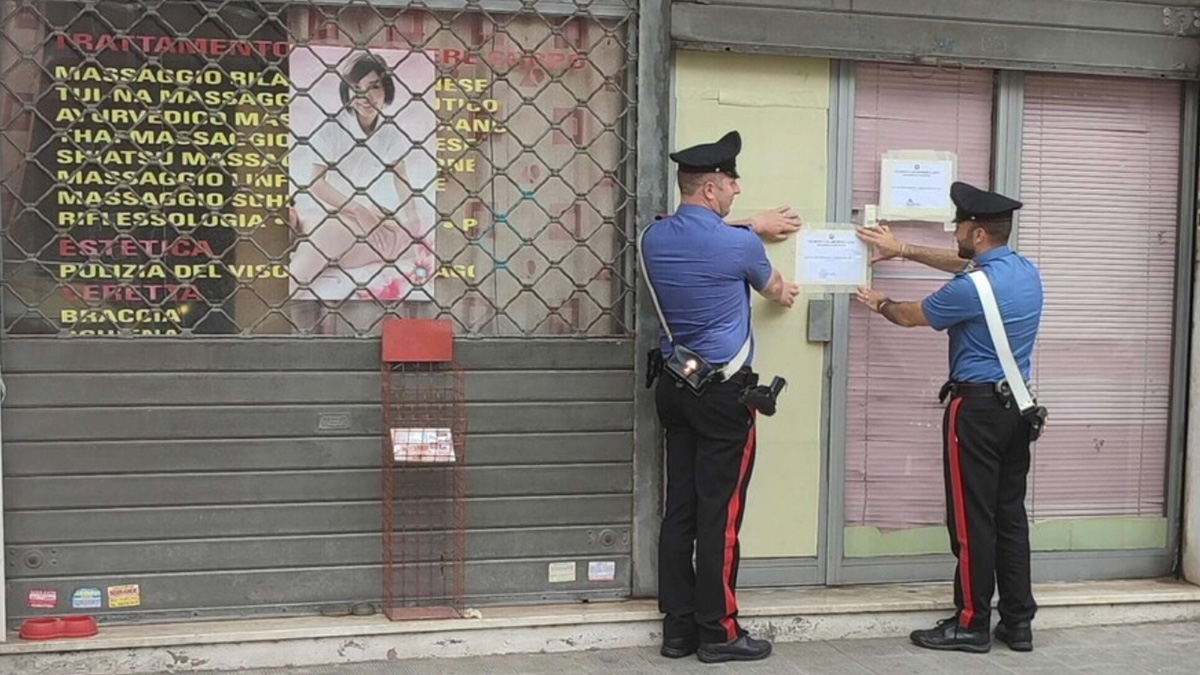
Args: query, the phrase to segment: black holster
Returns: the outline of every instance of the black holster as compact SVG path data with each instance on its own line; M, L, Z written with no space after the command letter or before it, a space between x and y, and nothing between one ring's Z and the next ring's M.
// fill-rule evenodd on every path
M646 376L645 386L648 390L653 386L664 366L664 361L661 348L655 348L647 352Z
M770 386L758 385L758 375L753 373L748 376L745 388L740 392L738 400L744 405L767 416L772 416L776 413L778 396L787 384L785 379L777 376L774 377Z
M1030 425L1030 442L1037 441L1044 432L1047 425L1048 415L1048 411L1046 407L1037 405L1022 414Z
M1048 411L1046 407L1037 404L1037 400L1033 399L1034 406L1020 414L1030 424L1030 442L1036 441L1043 433L1047 425ZM996 384L993 393L1000 402L1007 408L1017 405L1008 382L1003 381ZM948 381L942 386L938 396L940 403L945 403L947 397L953 398L960 394L959 390L960 384L953 381ZM984 394L975 391L979 396Z

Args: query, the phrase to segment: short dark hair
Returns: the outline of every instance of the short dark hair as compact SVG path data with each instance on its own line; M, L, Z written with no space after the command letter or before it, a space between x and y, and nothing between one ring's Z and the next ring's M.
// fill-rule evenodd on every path
M358 56L347 71L340 85L341 100L344 105L349 103L351 95L350 87L352 82L356 84L364 78L373 73L379 75L385 94L385 105L391 105L395 98L396 89L394 80L385 61L380 57L368 52Z
M718 179L722 174L718 173L696 173L679 171L677 174L677 180L681 193L686 196L693 195L701 189L705 182L714 181Z
M1011 217L1004 217L1006 218L968 221L972 229L977 228L983 229L994 243L1003 244L1007 244L1011 235L1012 225L1012 221Z

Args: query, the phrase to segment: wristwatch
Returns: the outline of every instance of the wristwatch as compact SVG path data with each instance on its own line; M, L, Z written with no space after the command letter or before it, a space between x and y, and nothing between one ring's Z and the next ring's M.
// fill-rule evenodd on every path
M889 304L895 304L894 301L889 298L885 298L880 301L876 309L877 313L882 314L884 307Z

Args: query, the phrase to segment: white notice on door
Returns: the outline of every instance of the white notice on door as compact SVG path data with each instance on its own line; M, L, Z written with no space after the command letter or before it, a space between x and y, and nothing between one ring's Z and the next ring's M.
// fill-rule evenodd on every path
M852 226L818 227L801 230L798 243L795 281L802 286L825 287L827 291L852 290L858 286L869 285L869 252L864 242L858 238Z

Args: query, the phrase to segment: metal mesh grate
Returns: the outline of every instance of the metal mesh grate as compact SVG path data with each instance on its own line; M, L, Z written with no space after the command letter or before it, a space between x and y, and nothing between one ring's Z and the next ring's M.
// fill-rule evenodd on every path
M631 327L632 123L633 1L404 3L388 0L347 2L75 2L25 0L0 2L0 193L3 234L3 326L9 335L374 335L385 316L454 319L462 336L627 335Z
M466 485L467 417L465 409L465 387L462 370L454 363L383 363L384 430L383 449L383 608L390 619L457 618L465 608L466 570ZM446 435L440 449L453 451L451 455L413 454L413 449L437 446L443 431Z

